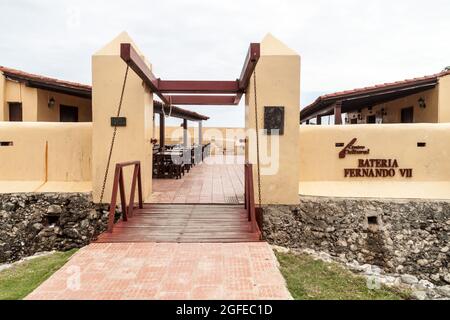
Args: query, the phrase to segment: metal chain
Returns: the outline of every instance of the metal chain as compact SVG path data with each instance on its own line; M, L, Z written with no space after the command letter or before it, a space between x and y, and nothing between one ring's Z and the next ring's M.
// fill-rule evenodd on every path
M255 109L255 123L256 131L257 153L257 167L258 185L258 189L259 207L262 208L262 195L261 180L260 159L260 147L259 130L258 113L257 92L257 84L256 86L257 76L256 70L255 68L254 75L254 87Z
M117 126L114 126L114 129L110 147L109 154L107 162L106 169L103 182L100 199L100 204L104 203L103 202L104 194L106 186L112 155L115 142L117 134ZM127 65L121 93L120 100L117 113L117 117L120 117L120 115L122 107L124 95L127 79L128 78L129 66Z

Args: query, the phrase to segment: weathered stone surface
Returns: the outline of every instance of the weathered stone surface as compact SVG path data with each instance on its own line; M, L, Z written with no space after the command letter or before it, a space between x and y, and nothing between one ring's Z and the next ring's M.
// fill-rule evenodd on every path
M308 248L329 253L333 257L348 262L356 261L361 264L377 265L389 272L408 274L431 281L438 285L445 285L448 279L450 254L449 250L450 236L450 201L359 199L353 199L301 196L299 206L285 206L273 205L264 207L264 217L263 232L266 240L272 244L292 248L304 249ZM375 226L368 218L373 216L377 217Z
M88 244L107 228L108 206L93 205L91 193L23 193L21 194L0 194L0 263L16 261L26 257L31 256L37 252L57 250L62 251L82 247Z
M447 286L443 286L436 288L436 291L440 294L446 297L450 297L450 285L445 285Z
M401 279L403 283L411 285L417 284L420 281L417 278L417 277L410 275L406 274L401 276Z

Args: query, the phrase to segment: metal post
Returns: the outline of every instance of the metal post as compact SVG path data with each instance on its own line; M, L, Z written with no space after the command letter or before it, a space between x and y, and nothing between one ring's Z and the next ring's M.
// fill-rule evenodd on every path
M165 149L165 118L164 114L161 114L159 115L160 119L160 149L163 150Z

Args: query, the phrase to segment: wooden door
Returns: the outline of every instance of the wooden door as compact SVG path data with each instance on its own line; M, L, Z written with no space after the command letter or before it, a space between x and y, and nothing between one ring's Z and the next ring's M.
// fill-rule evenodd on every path
M60 106L60 122L78 122L78 108L76 107L61 105Z
M9 103L9 121L16 122L22 122L23 120L23 114L22 103Z
M414 117L414 109L413 107L409 107L407 108L403 108L401 111L401 123L413 123Z

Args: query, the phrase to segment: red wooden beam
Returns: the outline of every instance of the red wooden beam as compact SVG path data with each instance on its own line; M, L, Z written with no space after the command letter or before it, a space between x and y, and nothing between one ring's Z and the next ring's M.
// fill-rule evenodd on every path
M158 80L153 73L133 47L130 43L121 43L121 57L136 74L146 83L155 94L157 94L164 103L170 103L167 99L163 94L159 92L158 85Z
M246 91L253 73L260 58L260 43L252 43L247 54L241 74L240 79L233 81L166 81L156 78L150 69L132 46L128 42L121 44L121 57L136 73L165 104L196 105L237 105ZM167 96L163 93L189 93L212 94L224 94L228 93L236 95L230 96L218 96L212 95L208 96L190 95L183 95Z
M258 43L251 43L249 50L247 54L243 69L242 70L239 82L239 86L240 90L244 91L247 90L248 85L251 77L253 73L260 58L260 44Z
M228 93L233 94L239 92L239 81L188 81L165 80L159 80L158 87L159 91L163 93L191 93L214 94L224 94Z
M235 100L236 96L228 96L206 95L174 95L170 97L172 104L181 105L235 105Z

